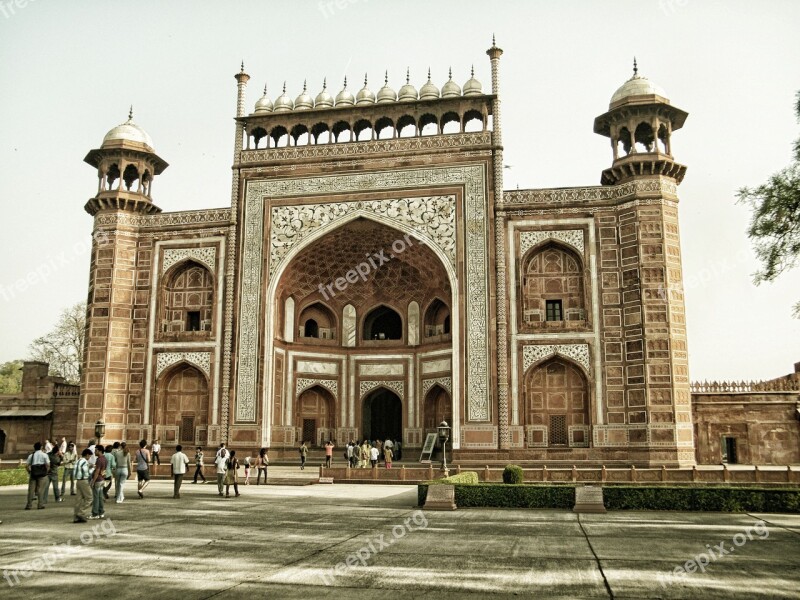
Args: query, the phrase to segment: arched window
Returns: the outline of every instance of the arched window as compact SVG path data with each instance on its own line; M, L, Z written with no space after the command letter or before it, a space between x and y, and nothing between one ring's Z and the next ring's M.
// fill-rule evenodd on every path
M304 308L301 312L298 319L299 337L304 338L315 338L329 340L336 340L336 320L332 311L326 306L320 302L316 302Z
M214 302L213 277L207 268L193 261L188 261L176 267L166 276L163 291L162 334L190 334L194 337L199 336L204 337L211 334L213 322L212 318Z
M403 325L402 320L399 314L391 308L382 305L369 312L364 320L363 335L363 340L403 340Z
M638 152L653 152L655 148L655 135L652 127L649 123L643 122L636 127L634 138Z
M578 255L572 250L554 243L550 243L536 250L524 261L521 291L522 297L522 328L565 327L584 327L587 319L584 292L584 279L582 262Z
M425 314L424 325L424 330L426 338L450 334L450 311L446 304L437 298L429 306Z

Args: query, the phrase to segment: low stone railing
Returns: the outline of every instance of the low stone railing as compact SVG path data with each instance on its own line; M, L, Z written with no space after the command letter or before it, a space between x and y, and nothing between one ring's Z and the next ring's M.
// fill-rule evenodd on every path
M552 468L544 467L523 468L524 483L587 483L620 484L745 484L800 485L800 466L745 466L732 469L725 465L685 468L614 468L599 467L589 468ZM353 469L345 467L320 468L320 477L332 477L335 482L344 483L348 482L413 483L432 480L442 476L439 464L426 467L412 467ZM481 482L502 482L503 468L468 468L462 470L477 471ZM450 466L450 474L460 473L462 469L459 465Z
M694 382L690 384L690 389L691 393L754 393L785 392L800 391L800 380L782 379L777 380L763 381L732 381Z

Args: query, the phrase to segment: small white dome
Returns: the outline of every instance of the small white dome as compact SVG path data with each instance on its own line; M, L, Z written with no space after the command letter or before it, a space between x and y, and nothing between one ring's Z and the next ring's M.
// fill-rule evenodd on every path
M315 102L315 108L328 108L333 107L334 103L333 97L327 92L327 82L324 78L323 84L323 88L321 92L317 95Z
M364 86L356 95L356 104L359 105L367 104L371 104L375 103L375 97L373 93L368 89L367 84L367 75L365 75Z
M424 84L420 90L419 99L422 100L438 99L440 94L438 87L432 83L430 69L428 71L428 81Z
M272 112L274 107L272 102L267 95L267 87L265 84L264 89L264 93L262 97L255 103L255 107L254 112L257 114L267 113Z
M463 89L463 96L482 95L482 86L480 82L474 77L474 65L471 70L471 78L464 84Z
M398 100L402 102L405 101L416 101L418 98L418 91L414 86L410 84L410 69L407 70L406 84L401 87L399 91Z
M133 122L133 112L131 107L127 121L111 129L104 137L102 146L108 142L119 141L127 141L134 142L146 145L152 149L153 145L152 139L146 131Z
M449 79L444 85L441 91L442 98L451 97L456 97L461 95L461 88L453 81L452 76L452 68L449 71Z
M308 110L314 108L314 102L310 95L307 92L307 83L304 79L304 85L303 90L296 100L294 106L295 110Z
M343 89L337 94L335 104L337 106L351 106L355 104L355 99L353 95L347 89L347 79L345 76L344 80Z
M656 95L667 98L666 92L661 87L642 76L638 75L638 66L634 58L634 72L632 77L616 90L611 99L609 104L613 104L625 98L634 96L649 95Z
M377 95L377 103L382 103L393 102L397 101L397 94L388 84L388 70L385 75L385 82L383 87L379 91Z
M286 83L284 82L282 94L276 100L274 104L274 112L285 112L292 111L294 107L292 100L287 96L286 91Z

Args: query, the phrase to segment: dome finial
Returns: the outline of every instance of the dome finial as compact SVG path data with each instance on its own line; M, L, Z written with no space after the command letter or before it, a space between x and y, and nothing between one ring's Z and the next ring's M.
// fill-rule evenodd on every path
M365 73L364 84L365 87L367 87L368 79L368 75L369 74Z
M492 41L492 47L496 47L496 40L495 35L493 32Z
M284 81L283 86L283 92L285 95L286 91L286 81Z
M448 72L449 76L449 80L453 81L452 80L452 67L449 67L449 71Z
M386 70L385 73L385 85L388 85L388 70Z
M304 94L307 90L307 81L308 80L304 79L304 83L303 92Z
M265 83L263 90L264 96L268 95L267 94L267 84Z
M244 61L242 60L241 64L241 68L240 73L244 73Z
M343 89L346 89L347 87L347 76L345 76L344 79L343 85Z
M428 67L428 79L430 82L431 78L431 69L432 68Z
M475 78L474 77L474 65L475 64L471 65L471 77Z
M411 68L407 67L407 73L406 80L406 84L410 84L410 69Z
M634 55L633 64L633 72L635 78L638 74L638 69L637 60L635 56Z
M131 105L129 110L129 114L128 119L130 122L133 118L133 106Z

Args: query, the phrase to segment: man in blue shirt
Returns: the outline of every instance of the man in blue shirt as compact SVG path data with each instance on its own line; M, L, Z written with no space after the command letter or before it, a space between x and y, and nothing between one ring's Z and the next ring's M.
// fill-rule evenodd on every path
M26 468L29 473L29 480L26 510L31 510L34 496L37 496L37 501L38 509L44 509L46 500L45 497L45 492L49 482L48 473L50 465L50 461L48 455L42 451L42 443L37 441L34 445L34 452L28 456L26 463Z

